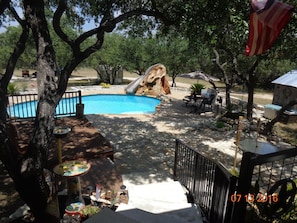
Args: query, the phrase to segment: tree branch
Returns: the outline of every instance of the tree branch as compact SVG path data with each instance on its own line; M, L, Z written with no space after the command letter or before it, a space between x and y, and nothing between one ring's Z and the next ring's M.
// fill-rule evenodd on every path
M15 8L10 5L8 6L10 7L8 7L10 11L13 15L13 16L21 26L24 26L26 22L24 21L26 20L22 20L16 11Z
M104 41L104 36L105 32L111 32L115 29L117 24L125 20L134 16L146 15L147 16L153 16L162 20L166 24L171 24L171 22L161 13L157 9L151 10L146 10L139 8L122 14L114 18L108 13L109 9L106 10L106 13L102 19L99 26L84 33L74 40L70 40L66 33L61 29L60 22L62 16L66 9L67 5L66 0L61 0L55 13L53 23L55 31L61 39L67 43L71 48L73 53L73 57L65 67L65 70L71 71L80 63L90 55L100 49ZM93 35L97 35L97 40L95 43L88 47L83 51L81 51L80 47L83 42L87 39ZM70 76L71 72L68 72L64 78L62 74L60 79L65 81L66 76Z
M9 0L4 0L0 1L0 15L2 15L7 8L8 8L11 1Z
M218 52L214 47L213 50L213 51L215 55L215 61L220 70L224 77L225 83L228 84L229 84L229 80L225 70L224 67L226 64L227 63L221 64L220 63L220 56Z
M74 45L73 44L73 40L72 42L71 40L61 28L60 21L61 23L61 18L65 11L67 6L65 0L60 0L57 9L54 14L53 19L53 27L58 36L65 42L70 46Z

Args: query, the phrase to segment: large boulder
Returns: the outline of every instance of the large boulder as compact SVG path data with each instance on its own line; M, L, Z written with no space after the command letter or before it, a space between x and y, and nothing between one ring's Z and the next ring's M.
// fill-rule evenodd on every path
M166 77L166 69L164 65L160 64L155 64L147 69L142 80L139 84L135 94L140 95L144 95L159 96L168 94L172 93L170 91L169 83Z

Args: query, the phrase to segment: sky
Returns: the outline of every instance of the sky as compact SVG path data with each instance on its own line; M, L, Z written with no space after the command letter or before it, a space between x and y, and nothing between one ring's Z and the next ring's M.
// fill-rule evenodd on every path
M16 22L9 22L11 23L6 23L2 26L0 26L0 33L2 33L6 31L6 28L5 27L12 26L16 26L20 25ZM94 22L92 21L88 22L83 26L83 31L87 31L93 28L95 28Z
M9 22L11 23L2 24L4 25L0 26L0 33L2 33L6 31L6 28L4 27L11 26L18 26L18 23L16 22Z
M13 26L17 26L20 24L16 22L8 22L10 23L5 23L1 26L0 27L0 33L2 33L6 31L6 28L4 27ZM94 28L94 21L90 20L92 21L86 23L83 27L83 31L86 31L90 29ZM22 9L18 7L15 8L20 17L22 17L23 16Z

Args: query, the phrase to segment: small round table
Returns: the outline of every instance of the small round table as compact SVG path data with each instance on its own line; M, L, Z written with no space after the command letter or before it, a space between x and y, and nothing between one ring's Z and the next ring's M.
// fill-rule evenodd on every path
M67 182L67 191L68 197L66 203L66 207L65 212L70 214L74 214L80 211L84 206L84 201L82 197L81 190L80 180L79 176L86 174L89 170L91 166L87 161L83 160L75 160L71 161L66 161L59 164L55 166L53 170L55 174L59 175L66 178Z

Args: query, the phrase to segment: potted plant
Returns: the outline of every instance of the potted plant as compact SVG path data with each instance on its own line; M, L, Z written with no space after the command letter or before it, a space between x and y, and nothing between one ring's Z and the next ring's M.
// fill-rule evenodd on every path
M190 88L192 96L193 95L199 95L201 94L201 90L205 88L205 87L204 85L199 83L194 83L196 84L192 84Z
M96 214L100 211L100 208L98 206L86 205L81 211L81 218L83 219L87 219L92 216Z

